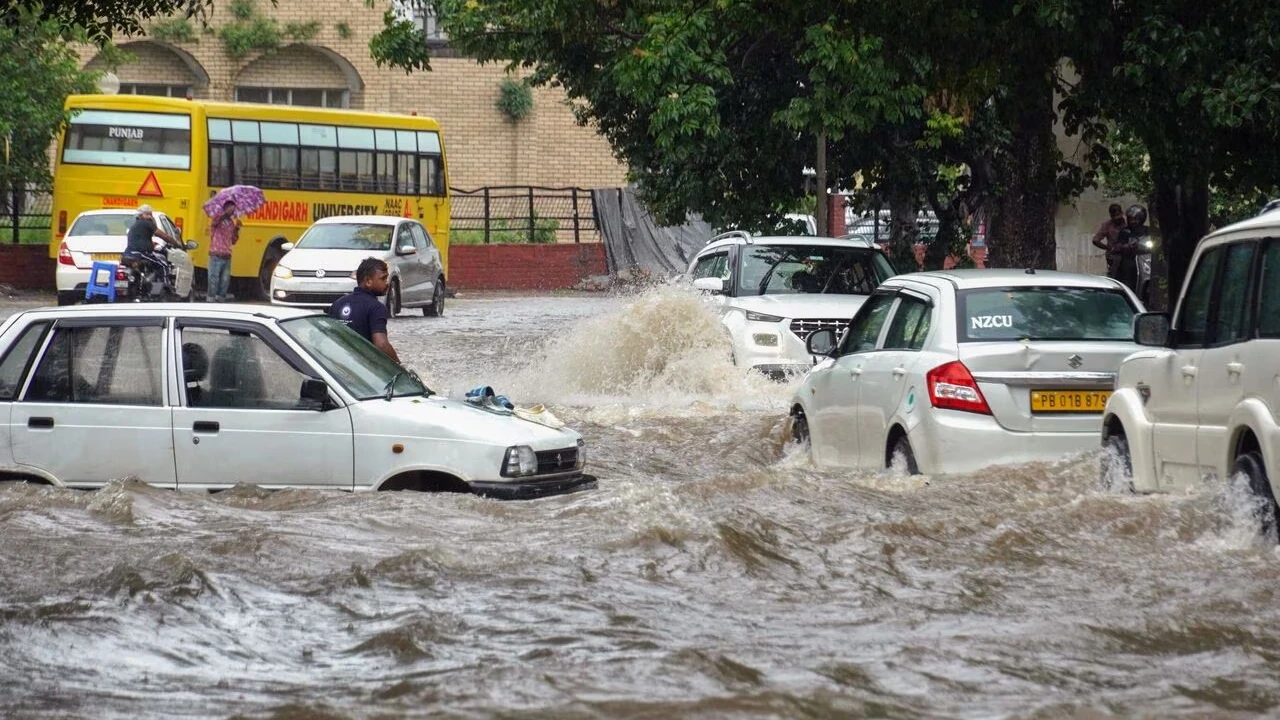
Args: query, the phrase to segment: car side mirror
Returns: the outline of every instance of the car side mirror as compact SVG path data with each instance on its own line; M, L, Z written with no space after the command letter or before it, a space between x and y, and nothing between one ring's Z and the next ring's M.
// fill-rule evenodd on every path
M187 241L183 244L186 250L193 250L198 247L198 243L194 241Z
M806 340L806 347L808 354L816 356L827 356L831 354L836 346L837 338L835 329L821 329L811 333Z
M325 381L317 378L307 378L302 381L300 392L300 399L308 404L314 404L318 410L324 411L331 407L331 402L329 393L329 389Z
M716 294L724 294L724 279L716 277L704 277L693 280L693 286L695 289Z
M290 251L295 248L295 244L291 242L286 242L281 245L281 249L286 252Z
M1159 312L1148 312L1139 314L1134 318L1134 340L1138 345L1153 347L1165 347L1169 345L1171 330L1171 322L1167 313Z
M405 245L397 248L397 254L402 256L413 255L417 253L417 248L413 245Z

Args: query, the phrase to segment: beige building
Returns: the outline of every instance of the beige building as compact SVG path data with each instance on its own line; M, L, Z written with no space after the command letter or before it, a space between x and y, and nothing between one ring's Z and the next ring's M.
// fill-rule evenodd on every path
M198 22L162 18L151 23L146 37L117 39L118 44L133 56L133 61L115 70L122 93L155 94L203 99L337 107L432 116L442 124L450 166L450 186L465 189L505 185L594 188L625 185L625 167L615 159L607 142L593 128L578 126L561 90L534 88L532 113L515 121L497 107L506 74L501 64L482 65L453 53L431 19L405 15L427 29L433 50L432 71L407 74L402 70L378 67L370 56L369 41L383 26L384 0L372 8L358 0L279 0L274 7L269 0L215 0L207 29ZM100 68L103 62L92 47L82 51L82 61L89 67ZM258 49L276 43L276 49Z

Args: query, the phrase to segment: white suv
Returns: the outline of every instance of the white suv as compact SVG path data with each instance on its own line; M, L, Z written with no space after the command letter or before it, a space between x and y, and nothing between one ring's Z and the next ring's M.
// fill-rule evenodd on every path
M1135 341L1149 347L1127 358L1120 368L1116 391L1106 406L1101 437L1108 451L1102 467L1105 482L1126 481L1137 491L1163 491L1184 487L1209 476L1224 478L1243 472L1257 498L1264 530L1270 532L1276 521L1276 502L1272 484L1280 464L1280 238L1280 211L1272 210L1252 219L1223 228L1202 240L1194 256L1171 323L1165 313L1145 313L1135 320Z
M803 372L814 363L804 344L811 333L820 329L843 330L856 311L882 282L897 273L880 249L865 241L802 236L790 237L754 237L738 230L714 237L693 259L688 270L695 288L711 293L718 304L723 324L731 337L734 363L774 376Z

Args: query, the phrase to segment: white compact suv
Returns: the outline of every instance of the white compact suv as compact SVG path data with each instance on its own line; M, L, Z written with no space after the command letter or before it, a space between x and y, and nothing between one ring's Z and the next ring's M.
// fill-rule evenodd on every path
M868 242L807 236L785 237L755 237L739 230L714 237L691 261L688 272L695 288L711 293L718 304L721 320L731 339L734 363L777 377L806 371L814 362L804 344L810 333L820 329L844 330L853 314L882 282L897 273L881 250Z
M1135 321L1135 340L1146 348L1126 359L1120 368L1116 391L1106 406L1101 439L1110 450L1102 466L1108 483L1122 477L1137 491L1179 490L1208 476L1223 478L1243 472L1259 501L1263 530L1275 527L1276 505L1274 487L1280 461L1280 208L1207 235L1196 251L1172 319L1165 313L1144 313Z
M792 438L808 446L817 464L883 469L900 455L911 473L971 472L987 466L1049 459L1096 448L1099 422L1119 364L1139 347L1132 342L1132 319L1143 307L1123 284L1108 278L1074 273L990 269L910 273L890 278L866 301L839 342L831 329L813 333L808 342L811 353L829 355L812 369L794 396L791 412Z

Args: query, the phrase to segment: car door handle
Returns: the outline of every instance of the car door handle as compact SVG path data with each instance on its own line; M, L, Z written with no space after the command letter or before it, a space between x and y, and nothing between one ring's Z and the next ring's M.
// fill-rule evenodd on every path
M218 422L210 421L197 421L193 423L192 429L195 433L218 433L220 429L220 425Z
M1198 371L1197 366L1183 366L1181 369L1182 375L1189 378L1193 378L1197 375Z
M27 424L29 428L38 429L50 429L54 428L55 424L54 418L50 417L30 417Z
M903 377L906 373L905 367L900 366L892 369L892 374L896 377Z
M1232 375L1238 375L1242 373L1244 368L1244 364L1237 362L1232 362L1227 364L1226 368L1228 373Z
M851 376L856 377L860 376L863 372L862 368L858 367L856 368L852 368L849 372Z

